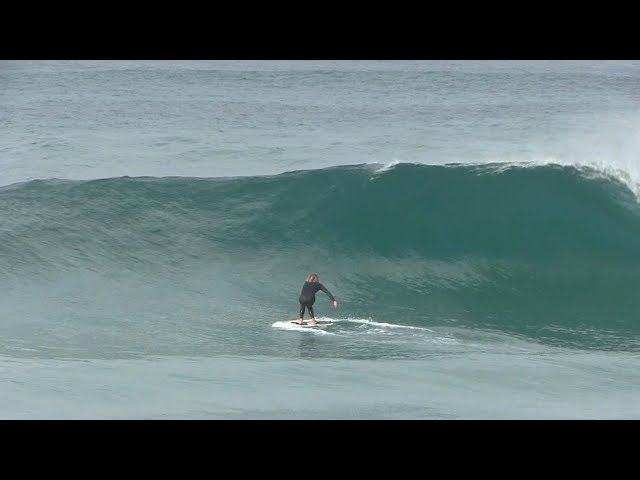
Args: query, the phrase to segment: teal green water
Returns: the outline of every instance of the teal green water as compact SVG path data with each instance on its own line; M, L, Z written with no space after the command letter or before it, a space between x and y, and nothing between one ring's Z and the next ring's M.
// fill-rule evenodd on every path
M157 311L175 312L175 294L189 295L190 308L206 312L216 300L215 316L236 321L238 338L252 335L240 329L266 313L294 318L298 289L307 272L316 271L341 301L340 315L424 327L453 325L522 335L536 342L580 348L638 351L640 298L636 288L640 281L640 207L627 187L612 179L592 177L589 170L553 166L497 168L493 166L431 166L407 164L379 171L371 166L347 166L262 177L207 179L171 178L125 178L89 181L34 181L0 190L3 231L0 246L0 267L9 291L26 283L36 289L75 287L74 306L67 312L78 319L77 331L88 333L112 313L97 314L92 297L97 283L114 281L131 289L117 297L134 305L137 297L154 308L138 313L129 333L142 335L139 322L157 322L161 331L168 326L158 320ZM201 325L206 336L215 336L220 327L215 321ZM72 299L50 298L60 309ZM309 193L310 185L324 185L322 192ZM257 353L266 354L271 346L257 347ZM319 311L330 314L322 298ZM188 335L182 341L188 354ZM142 293L141 287L159 285ZM88 277L87 285L76 283Z

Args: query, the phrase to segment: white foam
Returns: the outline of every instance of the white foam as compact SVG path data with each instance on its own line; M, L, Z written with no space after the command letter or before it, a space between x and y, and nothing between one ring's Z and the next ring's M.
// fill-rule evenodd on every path
M552 156L534 157L527 159L493 159L489 161L437 164L406 162L395 160L384 165L375 171L371 180L401 164L411 165L427 165L454 168L477 167L487 168L489 172L499 173L516 168L535 168L547 166L573 167L580 171L586 178L595 179L599 178L618 181L628 188L640 203L640 160L634 156L621 154L613 160L603 155L592 154L578 159L566 159Z
M388 163L387 163L377 170L376 169L376 173L381 173L391 169L402 162L396 159L394 159L394 160Z
M638 201L640 201L640 161L625 159L621 159L613 163L598 159L576 161L547 157L542 159L523 161L503 161L490 164L495 172L501 172L513 168L534 168L544 166L556 165L563 167L573 167L580 171L585 178L594 179L616 180L626 186L635 196ZM487 166L487 164L476 164L479 166Z
M432 332L434 331L424 327L410 326L411 325L394 324L383 322L377 322L370 319L354 318L337 318L323 317L321 318L317 318L318 321L329 321L335 323L345 322L346 323L353 323L364 324L369 325L375 327L394 328L414 330L418 330Z
M378 176L392 169L397 165L398 165L404 162L399 161L401 160L394 159L394 160L381 166L381 167L374 171L373 175L370 178L370 180L374 179Z
M298 331L310 332L315 334L324 335L335 335L334 333L328 332L320 328L311 328L295 324L292 320L288 320L284 321L278 321L273 323L272 326L273 328L277 328L285 330ZM321 320L319 317L317 320Z
M417 330L433 333L433 330L423 327L413 326L409 325L395 324L384 322L377 322L370 319L356 318L341 318L319 317L316 319L320 322L345 323L353 323L367 325L373 327L379 331L379 328ZM278 321L273 323L272 327L286 330L312 332L319 334L323 334L334 335L334 333L327 331L322 328L311 328L298 325L289 320L285 321Z

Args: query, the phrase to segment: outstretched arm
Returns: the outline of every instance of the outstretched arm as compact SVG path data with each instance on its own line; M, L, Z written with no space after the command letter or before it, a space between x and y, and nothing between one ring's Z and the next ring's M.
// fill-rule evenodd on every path
M323 292L330 298L333 303L333 307L336 308L337 308L337 302L334 297L329 291L328 289L321 284L320 283L320 287Z

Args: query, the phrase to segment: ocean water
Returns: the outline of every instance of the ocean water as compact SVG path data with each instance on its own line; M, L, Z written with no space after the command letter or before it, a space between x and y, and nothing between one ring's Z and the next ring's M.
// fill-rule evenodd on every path
M640 61L4 61L0 63L0 419L640 419ZM312 271L338 300L338 310L321 291L315 304L316 316L333 324L315 330L294 325L302 283Z

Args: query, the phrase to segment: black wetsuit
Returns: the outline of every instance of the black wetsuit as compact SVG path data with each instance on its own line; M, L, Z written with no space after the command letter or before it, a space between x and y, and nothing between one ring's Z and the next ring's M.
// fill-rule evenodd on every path
M317 282L308 282L308 281L304 283L299 299L301 305L299 318L303 318L306 306L309 312L310 318L315 318L312 306L315 301L315 293L321 290L328 295L332 302L336 300L334 297L321 283Z

